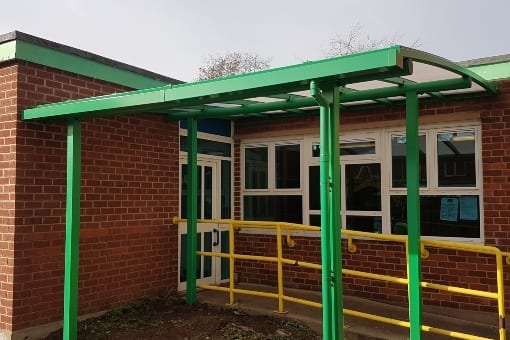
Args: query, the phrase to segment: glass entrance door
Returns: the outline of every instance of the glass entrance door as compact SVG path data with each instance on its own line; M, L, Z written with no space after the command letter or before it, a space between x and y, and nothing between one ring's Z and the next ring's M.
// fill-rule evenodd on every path
M198 168L197 219L218 219L220 214L219 202L221 202L219 169L218 162L214 161L208 161L198 160ZM198 223L197 228L197 250L208 252L223 252L228 253L228 226L209 223ZM197 284L215 284L223 282L228 278L228 259L223 259L219 257L203 256L197 256ZM187 227L186 223L179 223L179 276L178 289L183 291L186 287L186 283L187 267L186 263L187 253ZM187 218L187 164L181 164L181 218Z

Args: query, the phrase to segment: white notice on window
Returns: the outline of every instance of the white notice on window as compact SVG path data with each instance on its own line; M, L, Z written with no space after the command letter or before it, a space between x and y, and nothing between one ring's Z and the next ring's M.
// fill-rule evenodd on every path
M478 220L478 210L477 197L470 196L466 196L464 197L460 197L460 219L463 220Z
M458 220L458 216L459 204L458 198L444 197L440 199L442 200L441 201L440 220L445 221L451 221L455 222Z

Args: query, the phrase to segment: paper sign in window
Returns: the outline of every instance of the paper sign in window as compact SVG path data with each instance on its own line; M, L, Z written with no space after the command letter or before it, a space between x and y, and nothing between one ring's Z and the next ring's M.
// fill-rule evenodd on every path
M472 220L470 221L478 220L478 204L477 197L470 196L466 196L464 197L460 197L460 219L463 220Z
M441 201L440 220L445 221L451 221L456 222L458 219L459 203L458 198L446 197L442 197Z

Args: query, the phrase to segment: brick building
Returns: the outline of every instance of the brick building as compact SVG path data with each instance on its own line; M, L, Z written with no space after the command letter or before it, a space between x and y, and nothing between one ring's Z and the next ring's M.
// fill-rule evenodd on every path
M63 311L65 218L66 210L66 147L67 125L63 119L23 121L20 113L37 105L181 83L179 81L19 32L0 36L0 156L2 185L0 191L0 328L6 338L19 338L59 327ZM79 313L86 316L146 296L155 296L184 288L186 273L183 263L185 232L171 221L174 216L186 217L186 156L187 124L157 113L137 113L133 115L84 119L82 126L80 270L79 275ZM510 252L510 201L507 188L510 133L510 58L505 56L471 61L461 65L498 87L497 94L448 97L436 94L420 105L420 187L423 237L494 246ZM283 118L252 118L198 121L199 218L211 219L277 220L320 226L319 187L319 117L311 109L309 114ZM405 139L405 106L381 101L372 105L341 108L340 166L342 175L342 225L348 229L387 234L406 234ZM491 257L452 250L429 250L429 257L422 261L423 278L440 283L490 290L495 286L494 262ZM344 268L364 267L369 272L398 276L406 276L405 248L401 245L378 241L356 240L358 250L352 254L342 247ZM405 303L408 295L406 287L358 278L344 277L344 292L373 299ZM423 303L458 308L495 311L494 301L423 290ZM236 233L236 249L244 254L265 255L274 254L274 236L263 233ZM284 247L284 254L303 260L320 263L320 237L298 233L295 247ZM259 267L240 261L236 268L240 281L274 285L277 267L266 264ZM321 290L321 273L285 266L286 287ZM201 279L211 283L226 282L225 262L203 262ZM219 247L225 244L229 233L204 224L199 226L202 250L218 231ZM505 283L510 280L506 270Z

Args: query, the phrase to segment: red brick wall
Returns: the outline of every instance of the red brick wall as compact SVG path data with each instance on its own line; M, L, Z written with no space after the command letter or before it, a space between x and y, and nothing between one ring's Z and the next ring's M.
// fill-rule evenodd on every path
M165 122L163 117L152 115L138 115L114 118L87 120L82 123L82 174L79 314L95 312L141 297L165 293L176 289L177 277L177 230L170 220L178 211L178 124ZM66 149L66 125L62 122L19 122L13 126L17 138L9 143L16 151L16 175L11 173L10 180L15 181L16 205L15 221L13 331L60 320L62 316L65 221ZM13 114L33 105L124 91L122 87L60 71L27 63L20 63L17 70L18 107Z
M16 132L16 121L17 117L16 104L17 66L11 63L0 66L0 236L0 329L5 330L11 330L12 319L13 295L12 289L13 285L14 264L12 260L14 256L14 231L15 185L14 176L15 172Z
M463 113L480 112L482 132L484 223L485 244L497 246L504 251L510 251L510 192L508 183L510 176L510 81L499 83L500 91L497 97L477 98L466 100L424 103L420 107L420 116L429 116L453 113ZM475 289L495 291L495 266L494 257L445 250L429 249L431 257L422 260L423 279L431 282ZM354 253L347 253L345 244L343 250L344 268L359 269L374 273L406 277L405 250L401 245L371 241L357 241L358 250ZM273 119L265 121L261 119L243 120L236 122L235 168L236 174L235 178L239 178L240 150L239 141L245 136L262 130L270 133L280 131L288 131L288 135L292 135L292 131L316 127L318 132L318 115L285 119ZM407 288L400 285L345 276L344 281L345 293L380 300L388 300L403 303L407 301ZM429 289L423 289L423 302L428 304L475 310L495 310L495 303L486 299L450 294ZM405 119L404 106L393 107L367 111L346 111L341 113L341 125L356 124ZM239 234L237 250L241 253L276 256L275 237ZM274 285L276 280L275 265L264 264L259 266L240 261L236 269L240 274L241 281ZM320 276L317 272L294 267L285 266L285 283L286 287L320 289ZM284 247L286 253L290 254L299 261L311 256L316 259L311 262L320 263L320 244L318 239L310 238L296 238L298 242L295 248L289 249ZM241 218L240 180L236 180L234 203L235 207L235 218ZM505 265L505 276L506 296L510 296L510 265ZM265 249L252 244L259 244L268 237L272 239ZM510 306L508 298L506 306Z

